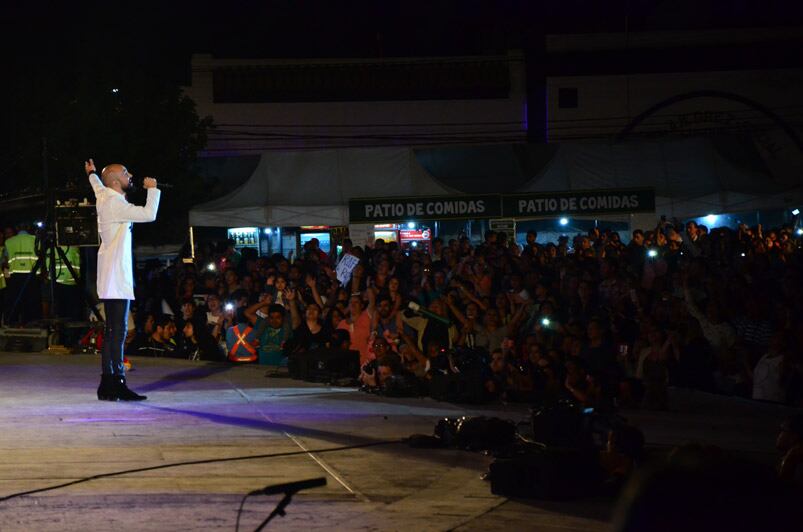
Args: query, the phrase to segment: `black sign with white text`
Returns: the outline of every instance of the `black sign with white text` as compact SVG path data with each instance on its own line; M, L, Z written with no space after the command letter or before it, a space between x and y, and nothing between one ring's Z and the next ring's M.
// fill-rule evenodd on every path
M349 202L349 222L390 222L423 219L474 219L499 217L501 213L501 200L500 195L487 195L392 198L354 199Z
M655 196L654 189L648 188L633 188L631 189L606 189L577 192L551 192L515 195L507 195L503 197L503 211L505 217L522 218L567 215L654 212L655 208Z
M519 219L559 216L651 212L655 212L655 193L653 188L630 188L626 189L603 189L588 191L564 191L507 195L490 194L484 195L418 197L361 198L349 200L349 218L351 223L370 222L393 222L419 220L504 218Z

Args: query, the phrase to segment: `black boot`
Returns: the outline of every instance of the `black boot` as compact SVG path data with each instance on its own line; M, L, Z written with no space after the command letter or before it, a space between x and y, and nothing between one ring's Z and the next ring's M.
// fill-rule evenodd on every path
M117 391L115 385L115 376L106 374L102 374L101 382L97 391L97 396L99 400L110 401L118 401Z
M116 388L116 395L119 400L124 401L142 401L147 399L147 397L136 393L129 389L126 384L126 377L118 375L114 377L114 384Z

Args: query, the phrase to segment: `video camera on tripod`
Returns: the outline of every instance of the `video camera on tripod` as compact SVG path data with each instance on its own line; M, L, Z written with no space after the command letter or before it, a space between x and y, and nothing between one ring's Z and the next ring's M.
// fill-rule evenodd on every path
M81 265L73 263L78 255L73 255L73 261L69 259L63 248L88 247L95 247L99 245L95 208L85 199L80 204L77 199L55 200L55 193L51 191L48 195L47 209L45 221L36 223L34 248L36 260L17 294L8 314L10 317L15 315L29 284L39 276L48 278L49 287L49 299L51 303L51 309L56 309L56 293L55 286L58 279L62 279L63 267L79 289L78 296L83 304L100 319L100 315L94 303L89 301L82 285L80 276L76 269ZM59 264L58 273L56 268Z

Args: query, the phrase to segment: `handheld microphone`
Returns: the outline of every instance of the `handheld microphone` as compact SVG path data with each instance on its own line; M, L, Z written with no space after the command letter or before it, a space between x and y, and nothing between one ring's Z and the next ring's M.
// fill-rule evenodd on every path
M162 189L170 189L174 188L175 185L169 183L165 183L157 181L157 187L155 188ZM138 181L140 182L136 183L134 188L139 189L146 189L143 185L143 181Z
M157 187L155 188L164 189L169 189L174 187L174 185L168 183L160 182L157 179ZM139 187L144 189L142 182L139 182Z
M249 496L282 494L293 494L302 490L309 489L326 485L327 481L325 477L316 478L300 481L265 486L267 487L252 491L248 493Z

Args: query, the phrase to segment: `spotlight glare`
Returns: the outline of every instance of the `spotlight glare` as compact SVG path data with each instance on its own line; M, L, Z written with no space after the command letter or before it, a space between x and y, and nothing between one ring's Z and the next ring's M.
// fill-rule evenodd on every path
M210 271L215 271L216 269L216 267L214 263L209 263L207 266L207 270Z
M803 228L799 228L796 230L796 234L800 236L803 236Z
M414 222L408 222L407 224L407 228L410 229L415 229L416 225L416 223Z
M569 223L569 219L565 217L561 217L559 221L560 225L565 226Z
M658 253L659 252L655 249L649 249L647 253L650 258L654 258L657 257Z
M718 215L714 214L709 214L704 217L705 221L709 224L712 224L716 222L718 218Z
M792 210L792 215L796 216L800 214L800 209L796 208Z

